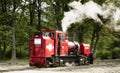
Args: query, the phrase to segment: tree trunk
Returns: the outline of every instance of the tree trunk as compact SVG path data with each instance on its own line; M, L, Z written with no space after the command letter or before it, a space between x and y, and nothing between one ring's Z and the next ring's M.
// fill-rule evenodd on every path
M7 10L6 4L6 0L1 0L1 5L2 11L4 14Z
M16 51L15 38L15 27L13 25L12 29L13 33L12 34L12 41L13 39L12 48L12 60L14 64L16 60Z
M33 25L34 13L33 11L30 11L30 25Z
M60 3L56 0L55 1L56 4L54 4L55 15L55 19L57 27L58 30L62 30L61 21L60 16L59 16L61 12L60 13L61 8L60 7Z
M2 59L5 57L6 45L7 47L6 42L6 36L4 34L3 41L3 46L2 55Z
M16 48L15 35L15 25L16 15L13 14L12 21L11 19L12 29L12 42L13 40L12 45L12 54L11 59L12 63L16 63ZM16 0L13 0L13 13L15 13L16 7Z
M2 56L1 51L2 53L1 48L2 50L1 45L1 41L0 44L0 60L3 58L1 58Z
M34 16L35 10L36 0L32 1L34 2L30 2L29 10L30 14L30 25L33 25Z
M79 32L78 36L79 34L79 43L83 43L84 39L83 40L84 34L84 26L82 25L77 29L79 29L78 34Z
M96 31L96 27L94 25L94 29L92 34L91 43L91 52L93 52L94 41L95 39Z
M95 28L92 35L91 44L91 52L93 53L94 59L96 56L96 49L99 41L101 29L102 29L102 25L98 24L95 24L97 25L93 28Z
M97 52L96 51L96 48L99 41L100 36L100 32L102 28L102 25L98 25L100 26L97 26L96 36L96 40L94 46L93 53Z
M41 29L41 4L42 0L38 0L37 2L38 2L37 10L38 16L38 27L37 28L39 32Z
M68 5L69 1L70 0L65 0L65 2L63 4L63 8L65 12L69 11L70 10Z

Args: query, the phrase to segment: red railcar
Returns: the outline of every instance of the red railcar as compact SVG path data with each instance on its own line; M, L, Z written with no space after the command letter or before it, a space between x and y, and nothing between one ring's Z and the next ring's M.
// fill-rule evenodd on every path
M29 60L30 66L46 67L51 66L61 66L66 64L64 63L70 62L68 63L74 62L74 63L79 65L82 64L92 63L92 59L90 51L90 46L88 45L83 44L83 43L79 45L80 44L72 41L70 41L68 40L66 35L65 33L61 31L51 30L43 30L33 36L30 40L30 62Z

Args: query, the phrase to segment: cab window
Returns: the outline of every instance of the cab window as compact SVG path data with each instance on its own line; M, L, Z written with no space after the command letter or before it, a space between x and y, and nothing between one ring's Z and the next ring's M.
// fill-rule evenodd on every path
M65 35L63 34L58 34L59 38L60 36L60 41L63 42L65 41Z

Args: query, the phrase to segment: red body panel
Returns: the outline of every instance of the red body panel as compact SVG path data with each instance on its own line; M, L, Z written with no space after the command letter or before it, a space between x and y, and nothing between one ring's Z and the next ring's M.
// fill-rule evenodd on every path
M45 50L46 49L42 49L43 45L42 41L43 39L42 40L41 36L36 35L32 37L30 41L30 65L38 65L44 67L46 66L46 62L45 53L44 54Z
M52 57L50 56L54 55L54 40L49 37L42 37L44 38L43 42L43 46L42 49L45 49L45 52L42 53L45 53L45 57Z
M75 44L73 42L69 41L68 44L68 49L69 53L70 51L74 51L75 47Z
M68 54L68 44L66 40L65 42L61 42L60 55L61 56L67 56Z
M80 46L78 42L75 41L71 42L73 41L68 41L68 50L69 52L74 51L75 51L76 45L77 47L78 51L80 48Z
M32 39L30 41L30 57L44 57L44 54L41 53L44 52L44 49L41 49L42 45L42 43L40 41L42 40L40 36L36 36L32 37ZM38 41L40 42L37 42Z
M88 58L90 55L90 46L91 45L82 43L81 42L80 47L79 53L87 56Z

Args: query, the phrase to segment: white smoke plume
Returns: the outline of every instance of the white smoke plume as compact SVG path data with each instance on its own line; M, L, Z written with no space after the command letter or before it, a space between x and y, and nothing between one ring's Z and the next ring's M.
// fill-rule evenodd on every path
M65 12L64 14L64 18L62 20L62 27L64 32L66 32L67 28L71 25L70 24L78 22L80 22L84 19L86 18L90 18L96 21L96 22L100 22L103 26L103 24L101 20L98 16L99 15L103 16L103 18L105 18L112 17L110 18L111 20L111 24L114 24L111 26L114 26L116 30L120 29L120 28L118 28L117 24L120 19L120 9L117 7L113 5L115 4L111 3L107 4L103 4L102 6L97 4L98 3L96 3L92 1L86 2L88 3L83 4L79 1L74 1L71 3L69 3L69 6L73 8L73 10L72 8L69 12Z

